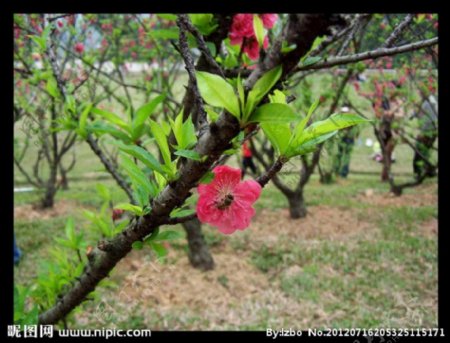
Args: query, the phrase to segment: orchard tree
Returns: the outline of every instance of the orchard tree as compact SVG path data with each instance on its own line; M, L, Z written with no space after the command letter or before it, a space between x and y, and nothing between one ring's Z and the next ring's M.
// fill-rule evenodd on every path
M309 68L324 68L399 53L437 44L437 37L390 48L338 56L332 56L308 65L303 58L317 48L321 48L354 31L355 20L348 16L333 14L297 14L281 15L271 14L195 15L178 14L176 19L178 39L175 44L189 76L185 95L189 100L173 121L159 117L157 121L140 115L149 126L153 140L142 147L129 137L139 131L140 121L131 126L108 114L99 117L117 121L126 135L116 133L116 143L122 153L120 164L132 181L132 191L137 203L122 204L120 208L132 213L132 218L103 228L109 234L77 259L57 259L55 270L61 269L64 262L64 278L57 274L47 275L44 283L37 288L35 300L38 305L38 324L56 323L64 319L87 298L133 248L149 247L156 253L161 252L161 242L176 235L177 231L166 229L171 225L198 218L201 222L210 224L226 235L246 229L255 213L253 205L258 199L263 188L290 159L315 151L316 147L341 129L367 121L359 115L338 113L327 119L308 124L314 108L307 109L309 115L304 117L292 108L283 94L285 83L299 71ZM239 170L220 164L222 157L238 148L258 127L262 128L277 152L274 162L257 179L241 182ZM76 110L68 114L67 120L78 124L75 130L82 135L95 135L95 123L100 112L89 103L76 101ZM64 246L72 252L79 251L81 233L77 233L72 222L68 222ZM70 99L65 83L55 76L63 101ZM171 134L177 142L172 155L169 143ZM195 45L202 55L196 60L191 52ZM195 211L186 210L186 202L196 202ZM162 161L153 156L149 148L157 149ZM314 43L321 36L326 36L315 48ZM52 288L45 288L45 282L52 284ZM192 125L197 128L192 135Z

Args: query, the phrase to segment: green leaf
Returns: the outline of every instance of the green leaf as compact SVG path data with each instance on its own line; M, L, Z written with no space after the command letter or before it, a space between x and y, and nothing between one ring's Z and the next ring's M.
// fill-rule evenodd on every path
M182 231L167 230L163 230L165 231L160 232L158 236L154 239L154 241L158 241L173 240L183 238L185 237Z
M249 116L255 107L261 100L272 88L278 81L282 74L282 67L283 66L279 65L266 73L257 81L252 89L248 95L247 102L245 105L245 109L244 114L245 112L244 120Z
M100 116L111 123L116 125L125 130L131 134L132 134L132 128L123 120L117 115L113 113L94 107L91 110L92 113Z
M286 104L286 96L282 91L275 89L272 95L269 95L269 99L271 103L277 103Z
M75 237L74 226L74 222L72 217L69 217L67 220L65 228L65 233L68 240L72 242L73 241Z
M368 120L356 114L346 113L340 114L333 114L328 118L324 120L316 122L307 127L304 132L300 138L300 143L302 143L316 137L321 136L330 132L338 130L361 123L368 122Z
M232 86L224 79L217 75L205 72L196 72L197 79L199 90L203 98L210 105L225 108L229 112L239 119L240 117L239 102Z
M131 143L131 137L122 131L101 121L97 121L92 124L88 124L86 127L87 131L95 133L101 135L106 133L111 135L113 137L119 139L125 143Z
M60 98L60 94L57 86L57 82L55 78L54 77L50 77L47 81L46 88L47 91L52 97L56 98Z
M309 57L306 57L306 59L302 61L301 66L305 67L308 66L315 64L321 60L322 60L322 57L318 56L313 56Z
M294 121L299 119L298 115L294 112L292 108L286 104L274 103L269 103L261 106L256 109L248 120L248 122L273 123L284 123Z
M261 127L271 143L278 151L279 154L282 155L284 154L288 146L292 135L290 130L289 123L276 124L268 123L261 123Z
M157 228L155 228L153 232L144 239L144 243L150 244L149 243L154 240L155 240L155 239L159 234L160 230L158 226Z
M203 175L203 176L199 181L200 184L208 184L213 180L215 175L212 171L208 171L207 173Z
M205 109L207 113L208 119L210 122L214 122L219 118L219 114L213 110L210 106L205 106Z
M109 190L105 185L101 184L96 184L97 191L104 201L109 201L111 198L111 194Z
M202 159L201 155L196 151L194 150L176 150L174 154L178 156L181 156L190 159L198 161L201 161Z
M162 128L159 124L152 120L150 120L150 126L152 134L154 137L158 145L160 150L166 166L171 166L171 156L168 144L166 135L164 133Z
M197 138L195 132L195 128L191 118L191 116L190 116L182 123L181 128L181 135L177 138L178 146L179 149L184 149L192 147L197 142Z
M262 20L258 14L254 14L253 17L253 27L255 34L257 40L260 48L264 47L263 46L265 33L264 31L264 28Z
M156 14L157 16L158 17L165 20L176 21L177 17L176 15L172 14L163 13L160 13Z
M293 145L298 145L304 130L313 113L317 107L321 99L317 99L310 107L308 112L306 116L299 123L294 130L293 133L292 141L289 143Z
M76 104L75 99L73 95L67 95L65 103L66 107L66 110L71 111L69 112L75 113L76 111Z
M152 192L152 186L148 178L137 165L132 162L125 154L121 154L121 162L122 160L121 166L125 169L127 173L130 178L132 184L135 191L139 189L140 192L146 192L139 198L143 200L138 203L143 207L147 205L149 196Z
M316 149L317 145L334 136L338 131L335 131L328 133L311 139L297 146L289 146L289 147L286 153L286 157L290 158L291 157L299 155L303 155L307 153L313 152Z
M214 15L212 14L189 14L190 19L193 25L197 27L197 28L202 35L206 36L210 34L216 30L218 26L214 19ZM212 54L213 57L216 54Z
M111 142L118 146L120 150L121 150L136 158L149 168L149 169L163 173L163 168L159 162L151 153L144 149L138 146L134 145L125 145L119 141Z
M170 215L171 218L177 218L187 216L195 213L197 212L193 209L182 209L176 208L178 209L173 210Z
M245 95L243 86L241 78L239 73L237 80L237 88L239 97L240 107L241 113L243 113L245 108Z
M148 34L152 37L156 39L169 40L178 40L179 38L179 32L177 27L172 27L174 28L164 29L156 29L151 30Z
M281 51L282 54L285 54L289 52L294 50L297 46L296 44L292 44L288 46L286 41L283 41Z
M161 190L165 187L167 183L167 179L161 174L157 172L154 173L154 174L158 189Z
M120 209L131 212L139 216L142 216L143 214L143 208L139 206L134 205L129 203L121 203L115 206L116 209Z
M154 99L149 102L138 109L132 123L133 131L133 138L134 140L138 139L141 135L143 130L143 125L148 118L153 112L156 108L165 98L165 94L158 96Z
M37 44L41 51L45 51L46 49L46 43L45 38L39 36L33 35L29 35L26 37L28 37L34 41Z
M141 250L143 247L143 242L141 241L136 241L132 243L132 249L137 250Z
M160 243L151 241L150 244L151 247L157 256L158 258L162 258L166 256L168 252L167 249Z
M85 108L80 116L79 123L79 132L80 136L86 139L87 135L86 125L88 116L94 104L90 103L86 105L86 108Z

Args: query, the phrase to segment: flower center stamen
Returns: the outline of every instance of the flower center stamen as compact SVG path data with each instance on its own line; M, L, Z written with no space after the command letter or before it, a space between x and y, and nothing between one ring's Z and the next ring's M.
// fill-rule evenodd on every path
M216 205L218 209L223 210L224 210L229 207L232 203L234 199L233 195L231 194L227 194L222 200L217 202Z

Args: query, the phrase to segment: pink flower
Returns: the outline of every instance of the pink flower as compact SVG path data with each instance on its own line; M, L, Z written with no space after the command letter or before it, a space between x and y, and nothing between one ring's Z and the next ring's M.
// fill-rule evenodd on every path
M253 14L236 14L233 18L233 19L230 32L230 38L233 37L239 37L241 38L246 37L250 37L254 35L253 24Z
M260 48L257 40L256 37L252 37L247 40L246 41L243 51L246 53L251 60L255 60L259 59ZM265 36L263 44L265 50L268 46L268 38L269 37Z
M261 14L260 16L263 22L264 27L268 29L271 29L274 25L275 23L278 19L278 15L276 14Z
M75 44L74 48L77 53L82 54L84 50L84 44L80 42L79 42Z
M215 176L212 182L208 184L202 184L198 186L199 198L197 205L197 216L202 223L208 223L214 226L218 227L219 231L225 234L230 234L238 230L243 230L249 226L251 218L255 215L255 211L252 205L259 198L261 191L261 187L259 183L253 180L241 182L241 170L225 166L219 166L213 169Z
M250 59L255 60L259 59L259 49L254 30L253 25L253 14L236 14L233 18L229 36L231 45L240 45L244 44L243 51L248 55ZM260 16L263 22L264 27L268 29L272 28L274 24L278 18L278 14L261 14ZM264 43L263 45L265 49L268 47L268 40L267 35L264 39Z

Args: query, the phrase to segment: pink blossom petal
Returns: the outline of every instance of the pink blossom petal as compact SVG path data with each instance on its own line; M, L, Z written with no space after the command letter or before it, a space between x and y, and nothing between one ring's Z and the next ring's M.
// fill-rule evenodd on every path
M251 60L255 60L259 59L259 49L260 51L259 45L256 39L256 37L253 37L251 38L245 42L245 45L243 50L248 56Z
M263 24L265 28L270 29L273 27L275 23L278 19L278 15L276 14L262 14L261 17Z
M255 214L255 210L252 206L261 193L261 186L255 180L249 180L244 182L240 182L241 173L240 169L233 168L226 166L217 166L213 171L215 175L214 180L208 184L203 184L198 187L199 197L197 204L197 215L200 221L216 227L224 234L230 234L237 230L243 230L249 226L251 219ZM228 194L233 194L233 199L228 207L220 210L217 206L217 201L221 201Z
M261 193L262 189L261 185L257 182L253 180L248 180L241 183L234 188L233 194L236 200L242 201L246 202L251 205L252 204L258 199Z
M225 188L226 187L233 188L240 183L241 177L241 170L224 165L214 168L213 172L215 175L214 180L209 184L215 187Z

